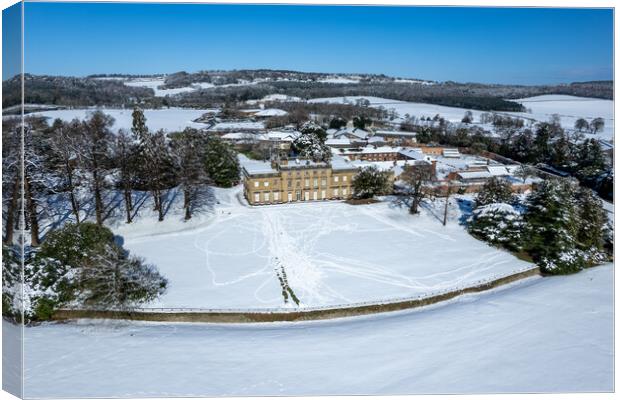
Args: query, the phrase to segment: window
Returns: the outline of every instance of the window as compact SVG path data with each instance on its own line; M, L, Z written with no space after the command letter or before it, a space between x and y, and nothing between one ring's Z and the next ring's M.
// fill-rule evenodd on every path
M279 197L279 192L274 192L274 201L279 201L280 199L279 200L280 195Z
M254 187L259 187L259 182L257 181L254 182Z
M343 196L346 196L347 194L347 189L345 188L343 188L342 193Z
M291 188L292 186L292 180L290 179L288 179L287 184L288 188Z
M264 195L264 200L265 202L269 202L270 200L270 194L269 192L265 192Z
M343 176L343 182L347 182L347 176Z
M333 191L333 195L336 197L337 197L339 192L338 189L339 188L335 188Z
M327 184L327 182L325 178L322 178L321 183L322 186L326 186Z
M338 182L339 181L339 177L338 176L334 176L334 182Z
M315 188L316 187L318 186L318 178L314 178L313 183Z
M259 193L255 193L254 196L254 201L255 203L259 203L260 201L260 197Z
M268 187L269 186L269 182L267 181L264 182L264 187Z
M306 178L305 181L305 185L307 188L310 184L310 182L308 178Z

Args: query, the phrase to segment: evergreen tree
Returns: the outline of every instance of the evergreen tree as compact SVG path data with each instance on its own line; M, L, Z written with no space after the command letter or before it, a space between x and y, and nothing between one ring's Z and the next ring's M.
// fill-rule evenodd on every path
M480 189L475 201L476 207L478 207L496 203L510 203L514 202L514 197L511 183L507 180L496 177L493 177L488 180L485 183Z
M367 199L379 195L384 195L390 192L390 174L386 171L381 171L374 165L363 169L355 175L352 182L353 192L353 197L359 199Z
M607 227L608 219L601 200L589 188L581 187L577 190L575 198L578 216L578 227L575 239L577 247L584 252L584 256L588 264L594 264L603 261L605 257L603 253L606 237L608 236Z
M372 124L372 120L368 117L361 115L363 116L355 116L353 119L353 126L356 128L360 129L364 129L368 126Z
M113 233L107 228L88 222L77 224L69 223L47 235L39 250L27 258L25 273L28 297L26 300L29 318L42 320L49 318L58 307L68 304L89 308L115 308L126 309L142 302L153 300L165 291L167 282L152 265L145 264L143 260L132 256L115 242Z
M346 126L347 125L347 121L344 119L340 117L336 117L330 120L329 127L331 129L340 129Z
M587 139L577 145L576 154L576 161L577 165L576 170L576 174L579 179L585 183L592 184L599 176L605 172L607 166L606 164L605 157L599 142L594 139Z
M573 273L583 268L584 262L582 254L576 247L576 238L578 234L579 226L577 208L573 200L575 189L572 183L564 180L556 179L544 181L527 197L527 210L524 216L525 223L524 242L524 247L544 272L554 274Z
M216 136L209 136L206 143L205 150L205 156L204 160L209 179L216 185L222 187L231 187L237 184L240 178L240 169L237 154L233 148Z
M327 162L331 157L331 150L325 143L327 136L326 131L314 122L308 121L300 127L300 134L292 143L293 150L301 157L311 159L314 161L323 161Z
M521 247L521 238L523 226L523 220L521 215L512 205L504 203L491 203L474 208L473 213L468 225L468 229L471 234L491 244L504 247L512 251L519 251Z

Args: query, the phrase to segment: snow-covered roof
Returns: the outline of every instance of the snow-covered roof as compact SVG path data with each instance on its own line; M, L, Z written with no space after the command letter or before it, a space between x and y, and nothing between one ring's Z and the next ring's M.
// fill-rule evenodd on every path
M405 137L413 137L415 138L417 134L416 132L399 131L387 130L376 130L376 135L386 136Z
M506 166L501 165L497 166L492 166L490 165L486 167L486 168L489 173L494 176L504 176L511 175L511 174L506 167Z
M366 154L387 153L396 153L400 150L394 147L388 146L377 146L379 147L371 146L366 146L359 148L353 149L349 149L345 150L345 153L352 154Z
M256 112L254 115L258 117L268 117L279 116L283 116L289 114L285 111L280 109L270 108L272 109L266 109Z
M334 133L334 137L337 138L344 135L351 135L361 139L367 139L370 135L371 134L367 131L362 129L356 128L350 128L349 127L341 129Z
M248 132L231 132L225 134L221 136L222 139L227 140L241 140L250 138L254 135L253 134Z
M270 131L260 135L260 140L279 141L284 141L291 142L297 138L301 133L297 131Z
M490 178L493 176L490 172L486 171L462 171L457 173L458 176L465 180L476 179L485 179Z
M240 164L247 173L249 175L277 174L279 172L272 167L270 162L250 159L246 156L240 153L238 156Z
M368 139L368 143L381 143L385 142L385 141L384 137L378 136L373 136Z
M333 156L330 162L332 170L336 171L343 170L351 170L356 169L358 168L358 164L355 160L355 162L350 161L347 159L343 157L339 156Z
M446 157L452 158L452 157L456 158L460 157L460 153L458 149L454 148L446 148L444 149L443 150L443 156Z
M417 148L401 148L399 151L400 154L408 158L416 160L420 160L429 161L429 162L434 161L433 157L424 153L421 149Z
M264 125L262 122L246 121L237 121L233 122L221 122L216 124L208 130L212 131L225 130L233 130L237 129L241 130L245 129L250 130L260 130L264 129Z
M351 141L347 138L343 138L335 139L337 138L333 138L331 139L327 139L325 143L328 146L346 146L351 145Z

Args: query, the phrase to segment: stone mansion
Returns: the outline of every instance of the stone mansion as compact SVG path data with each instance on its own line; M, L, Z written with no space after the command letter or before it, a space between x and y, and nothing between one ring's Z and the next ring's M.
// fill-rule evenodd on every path
M349 199L352 194L352 179L358 171L358 167L346 162L333 161L330 163L296 159L265 162L245 159L243 163L244 187L244 194L250 205L260 205L293 202L326 200L333 199Z

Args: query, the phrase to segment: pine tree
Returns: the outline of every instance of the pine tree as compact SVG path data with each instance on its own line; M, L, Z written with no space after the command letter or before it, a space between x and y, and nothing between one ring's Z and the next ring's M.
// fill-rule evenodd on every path
M28 262L25 271L28 297L27 301L31 317L40 320L50 318L55 309L69 303L87 308L126 309L142 302L153 300L165 291L167 282L154 267L145 263L140 259L132 256L115 242L113 233L108 229L90 222L78 224L69 223L47 235L39 250Z
M493 177L488 180L485 183L480 189L475 201L477 207L497 203L512 203L514 199L511 182L497 177Z
M240 168L237 154L233 148L216 136L208 136L205 149L204 161L209 178L215 185L223 187L231 187L237 184L240 178Z
M301 157L311 159L314 161L323 161L327 162L331 157L331 150L325 143L327 136L326 132L318 125L313 122L306 122L300 129L300 134L292 143L293 150Z
M521 247L523 224L523 219L521 215L512 205L504 203L492 203L476 207L473 211L473 213L468 225L468 229L471 234L491 244L501 246L513 251L519 251Z
M605 259L604 251L605 240L608 235L607 228L608 219L601 201L590 188L580 187L576 193L575 199L577 208L578 228L575 239L577 247L584 252L584 256L588 264L595 264Z
M372 198L375 196L388 194L390 190L390 176L388 171L381 171L374 165L363 169L355 175L352 182L353 192L353 197L359 199L367 199Z
M575 189L573 184L565 180L556 179L545 181L538 185L534 191L527 197L527 210L524 216L525 223L524 242L524 247L545 273L560 274L576 272L583 268L584 262L582 254L576 247L576 239L579 228L577 208L573 200Z

